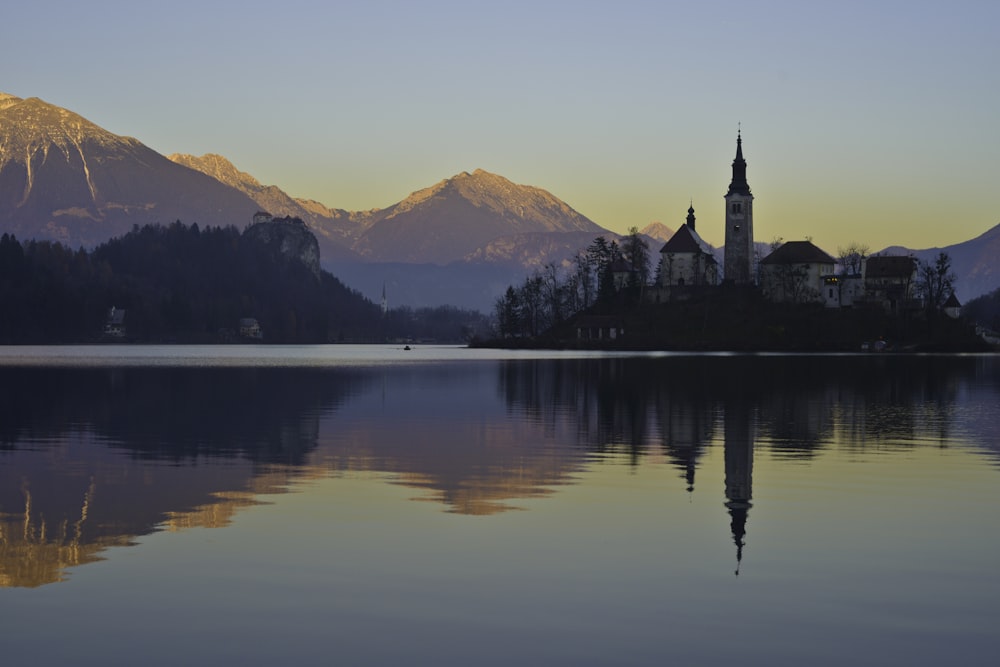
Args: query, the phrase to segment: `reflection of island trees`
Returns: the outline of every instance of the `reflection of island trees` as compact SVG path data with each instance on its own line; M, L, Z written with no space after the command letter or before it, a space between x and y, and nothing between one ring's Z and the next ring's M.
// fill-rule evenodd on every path
M323 372L298 369L210 368L120 368L114 369L0 368L0 442L11 448L22 437L58 437L62 431L83 426L96 432L114 446L121 446L137 456L160 460L182 461L199 456L240 456L259 463L301 464L316 442L317 414L342 402L360 380L357 374Z
M255 493L275 492L305 472L298 466L317 445L319 414L339 404L359 380L354 376L272 370L222 369L68 369L0 368L0 557L0 586L35 586L61 580L65 568L98 560L106 547L127 544L162 525L170 528L225 525L237 508L251 504Z
M698 461L716 435L716 414L713 404L706 400L685 402L658 395L656 408L657 426L661 434L662 446L671 464L684 473L688 491L694 491L695 475Z
M786 355L674 355L659 357L618 357L565 362L546 360L510 362L501 369L501 390L511 408L550 424L572 420L577 426L576 444L590 451L628 450L636 460L658 442L689 479L700 450L716 430L714 423L735 404L747 403L759 422L757 442L781 457L808 458L831 443L860 449L880 447L886 440L911 441L915 430L931 427L944 434L953 421L954 405L973 386L997 386L996 364L977 357L949 356L869 355L790 356Z
M108 448L105 442L87 433L74 433L53 449L25 449L1 455L0 475L0 586L36 586L61 580L66 568L99 560L101 552L110 546L130 545L138 536L150 533L160 524L214 527L225 524L238 508L254 503L252 492L273 492L288 483L289 473L275 469L261 481L249 463L203 463L199 465L152 465Z
M908 449L932 437L942 442L948 439L952 431L966 420L961 414L963 404L972 404L991 394L995 397L1000 389L1000 375L994 359L982 357L942 355L914 358L888 356L877 359L862 377L855 377L854 390L841 401L838 417L841 446L861 451ZM976 434L968 433L978 445L993 439L986 433Z

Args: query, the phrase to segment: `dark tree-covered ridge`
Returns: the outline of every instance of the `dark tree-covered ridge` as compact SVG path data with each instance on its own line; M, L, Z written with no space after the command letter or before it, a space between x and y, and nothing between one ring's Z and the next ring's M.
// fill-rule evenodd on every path
M74 251L51 241L20 242L9 233L0 237L0 307L5 315L0 321L0 343L54 343L99 341L110 308L125 309L126 340L147 341L212 342L238 336L240 319L255 318L269 342L300 342L373 341L384 335L379 308L326 272L315 273L310 266L233 227L204 227L176 222L167 226L151 225L137 228L90 251Z

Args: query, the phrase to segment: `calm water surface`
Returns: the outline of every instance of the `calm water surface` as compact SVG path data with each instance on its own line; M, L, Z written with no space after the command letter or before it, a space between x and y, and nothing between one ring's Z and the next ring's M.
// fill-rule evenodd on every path
M610 355L480 351L429 347L94 347L0 348L0 634L5 664L111 664L779 665L992 664L1000 650L1000 360L991 356Z

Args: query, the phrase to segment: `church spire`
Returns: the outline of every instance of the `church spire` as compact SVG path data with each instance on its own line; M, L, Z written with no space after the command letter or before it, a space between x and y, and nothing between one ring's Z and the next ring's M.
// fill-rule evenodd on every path
M688 209L686 221L687 226L689 227L691 231L695 231L695 213L693 207L693 201Z
M742 149L741 130L738 130L737 145L736 156L732 164L732 180L730 184L728 194L736 194L750 195L750 190L746 176L746 171L747 165L743 155Z
M724 261L724 270L725 280L740 285L750 285L754 283L754 253L752 204L753 198L746 177L747 164L743 156L741 131L738 129L736 155L732 165L732 178L726 197L726 219Z

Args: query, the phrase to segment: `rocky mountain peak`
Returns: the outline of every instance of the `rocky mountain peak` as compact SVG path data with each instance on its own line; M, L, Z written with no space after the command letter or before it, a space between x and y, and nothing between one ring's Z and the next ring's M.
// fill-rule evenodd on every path
M661 222L655 221L640 230L640 234L647 236L659 241L666 242L673 236L675 232Z
M270 250L276 256L303 264L318 281L320 277L320 252L317 238L308 229L304 222L298 218L275 218L267 217L247 227L243 233L245 237L252 239Z
M257 203L260 208L274 215L302 219L321 239L326 257L333 259L342 259L355 256L347 247L353 230L359 226L355 219L356 215L342 211L329 209L320 202L293 198L276 186L262 184L254 177L248 173L241 171L226 158L220 155L208 153L199 157L186 154L173 154L167 157L170 161L202 173L241 192Z
M199 157L187 154L175 154L167 156L169 160L196 170L211 176L224 183L242 189L241 185L253 188L261 188L260 182L250 174L239 170L226 158L217 154L207 153Z
M0 92L0 111L1 111L23 100L16 96L6 93Z
M75 113L35 98L22 99L5 93L0 98L0 217L5 229L25 238L56 239L73 247L95 245L138 224L165 223L177 220L207 224L244 224L257 207L251 199L215 179L172 162L135 139L113 134Z
M508 220L517 231L584 231L600 233L603 229L545 190L536 187L516 184L501 176L477 168L471 173L464 171L432 186L413 193L393 207L387 218L391 218L424 207L463 203Z
M131 146L139 143L133 139L114 135L75 113L48 103L36 97L24 99L5 94L0 99L0 136L4 137L4 150L0 155L0 166L17 155L22 155L40 150L47 151L53 146L64 151L79 151L84 143L107 146L122 145Z

